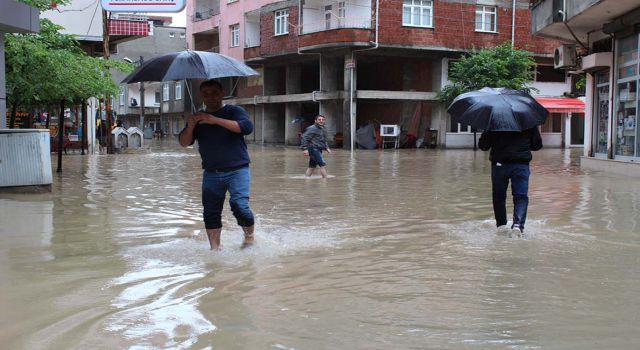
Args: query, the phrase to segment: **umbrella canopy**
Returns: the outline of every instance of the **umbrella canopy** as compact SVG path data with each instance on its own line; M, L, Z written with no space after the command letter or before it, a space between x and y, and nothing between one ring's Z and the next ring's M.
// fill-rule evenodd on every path
M460 122L482 130L501 131L523 131L544 123L548 115L548 111L530 95L523 91L501 88L482 88L484 89L469 92L459 95L448 108L448 112Z
M199 51L192 51L188 50L162 55L145 62L122 80L122 83L147 82L173 81L187 79L211 79L225 77L231 77L259 75L260 74L243 63L225 55L216 53Z

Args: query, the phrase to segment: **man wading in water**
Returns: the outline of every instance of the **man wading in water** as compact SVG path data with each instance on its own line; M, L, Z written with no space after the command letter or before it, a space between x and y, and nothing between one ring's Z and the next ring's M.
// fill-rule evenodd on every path
M193 144L197 139L203 167L202 194L202 200L204 208L203 214L205 226L211 249L216 250L220 249L220 238L222 226L221 215L226 194L230 194L229 203L234 216L244 232L243 248L254 243L254 216L249 206L250 180L249 157L244 137L253 131L253 125L244 109L237 106L223 104L223 89L221 84L214 80L207 80L200 84L200 92L206 105L206 109L188 117L186 126L179 135L180 144L185 147Z
M306 170L305 174L308 178L315 173L316 167L319 167L321 176L327 179L326 163L322 155L322 151L325 150L329 153L331 153L327 143L327 138L326 131L324 127L325 123L325 117L321 115L316 116L314 125L309 126L305 131L302 137L301 143L301 147L304 151L304 155L310 157L308 169Z

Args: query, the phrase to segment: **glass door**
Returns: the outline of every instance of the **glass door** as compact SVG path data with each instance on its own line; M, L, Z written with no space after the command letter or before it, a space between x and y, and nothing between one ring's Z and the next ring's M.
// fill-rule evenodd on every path
M609 78L610 70L606 70L602 72L596 73L595 78L596 82L595 111L594 127L595 135L593 144L594 146L594 154L607 158L607 150L609 126L609 91L610 87Z
M616 106L615 112L616 134L615 156L632 157L636 156L636 122L637 100L638 93L637 89L638 81L638 34L623 39L618 42L617 67Z

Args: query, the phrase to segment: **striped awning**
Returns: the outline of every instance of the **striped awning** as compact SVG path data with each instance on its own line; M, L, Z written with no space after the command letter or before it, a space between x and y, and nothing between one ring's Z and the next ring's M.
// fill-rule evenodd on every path
M536 100L551 113L584 113L585 109L585 105L583 101L579 99L575 98L557 98L537 97Z

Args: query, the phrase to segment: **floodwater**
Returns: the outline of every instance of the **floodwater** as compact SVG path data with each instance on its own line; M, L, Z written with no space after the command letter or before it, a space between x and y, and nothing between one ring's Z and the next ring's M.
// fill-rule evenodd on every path
M201 221L199 157L195 149L181 149L175 144L156 145L148 150L116 155L64 156L63 173L56 176L51 194L0 194L0 344L3 349L290 349L639 349L640 337L640 188L635 178L580 171L578 150L544 150L533 155L529 216L525 239L497 233L492 220L488 154L469 150L411 150L357 151L354 157L340 149L327 157L329 173L336 176L327 180L303 178L307 159L295 148L250 146L252 158L252 207L257 217L257 246L241 251L242 234L226 205L221 252L209 252Z

